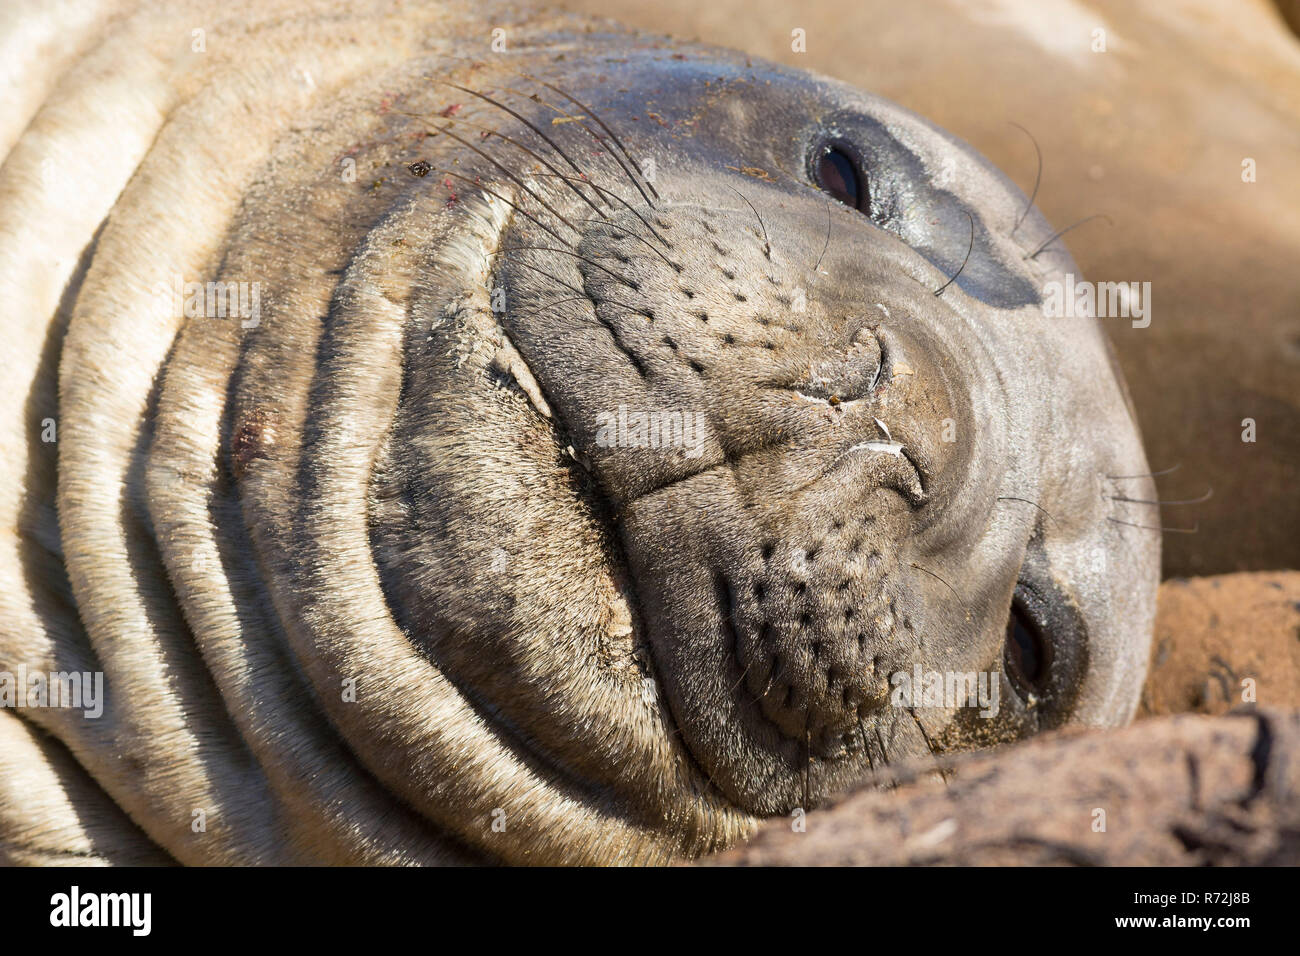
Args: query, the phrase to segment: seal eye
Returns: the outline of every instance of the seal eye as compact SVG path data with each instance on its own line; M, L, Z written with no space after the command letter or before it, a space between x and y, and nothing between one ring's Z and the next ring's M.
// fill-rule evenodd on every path
M1030 618L1017 600L1013 604L1006 630L1006 640L1004 648L1004 667L1008 677L1023 698L1043 696L1047 682L1050 662L1050 651L1039 628Z
M833 146L828 146L823 150L816 163L814 172L817 185L845 205L863 212L867 211L869 200L865 187L866 180L851 157L842 150Z

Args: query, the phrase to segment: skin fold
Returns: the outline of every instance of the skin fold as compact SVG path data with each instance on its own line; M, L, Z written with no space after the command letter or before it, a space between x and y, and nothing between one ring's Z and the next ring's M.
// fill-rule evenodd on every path
M1077 268L1021 192L969 147L896 105L838 83L712 47L663 44L609 25L507 4L276 3L18 6L3 15L7 47L45 51L18 65L0 175L0 313L12 382L1 414L5 537L0 557L0 670L103 672L103 716L62 708L0 709L0 755L27 783L0 789L0 852L17 861L70 852L112 863L166 858L184 863L661 863L734 845L763 817L811 807L886 763L1005 742L1062 725L1120 726L1133 716L1145 671L1159 569L1159 536L1131 502L1155 497L1132 408L1104 334L1093 317L1046 318L1042 290ZM891 700L892 675L915 670L986 674L998 687L996 710ZM856 209L827 194L823 159L834 152L860 175ZM680 442L644 443L627 421L645 413L677 414Z

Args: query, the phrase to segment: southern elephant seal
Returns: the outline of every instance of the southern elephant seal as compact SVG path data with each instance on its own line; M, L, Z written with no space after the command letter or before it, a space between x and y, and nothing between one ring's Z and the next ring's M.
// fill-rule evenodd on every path
M103 674L99 716L26 698L4 718L9 767L0 820L13 859L169 857L182 862L653 862L704 853L740 840L760 817L811 805L885 761L1008 740L1061 724L1122 725L1139 700L1154 607L1160 547L1140 504L1154 496L1132 411L1096 320L1043 318L1042 290L1069 269L1068 256L1034 257L1053 233L1020 192L970 149L900 108L842 85L705 46L664 47L607 25L486 3L260 3L77 7L79 28L58 30L42 13L10 13L10 46L57 46L19 75L15 100L31 114L11 132L0 180L0 291L11 385L4 395L5 502L0 670L30 675ZM898 696L897 676L981 674L994 706Z

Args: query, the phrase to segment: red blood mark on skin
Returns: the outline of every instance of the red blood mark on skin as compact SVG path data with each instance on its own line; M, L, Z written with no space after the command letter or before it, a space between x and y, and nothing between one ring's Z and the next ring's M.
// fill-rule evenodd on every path
M448 106L438 114L443 117L448 118L453 116L463 108L463 104L457 103Z
M445 204L449 207L455 204L458 200L451 178L449 176L444 178L443 185L448 190L449 196Z
M269 458L268 452L275 440L275 433L270 414L267 410L258 408L251 412L235 430L231 439L231 470L236 480L242 479L252 461L257 458Z

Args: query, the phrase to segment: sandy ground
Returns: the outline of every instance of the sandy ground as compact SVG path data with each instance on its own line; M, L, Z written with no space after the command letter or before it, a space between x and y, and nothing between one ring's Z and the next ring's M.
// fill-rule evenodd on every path
M1254 701L1262 706L1300 708L1300 572L1292 571L1167 580L1161 587L1150 669L1138 717L1187 712L1218 714Z

